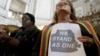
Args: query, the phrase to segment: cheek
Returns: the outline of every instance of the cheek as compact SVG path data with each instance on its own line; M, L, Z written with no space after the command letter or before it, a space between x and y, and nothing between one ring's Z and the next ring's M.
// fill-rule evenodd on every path
M30 22L30 20L26 20L28 21L22 21L22 24L25 25L29 24Z
M59 10L59 8L56 8L56 12L60 11Z
M71 8L69 6L66 8L69 13L71 13Z
M30 23L32 21L28 20L27 19L26 23Z
M31 22L32 21L28 20L24 23L27 25L31 23Z

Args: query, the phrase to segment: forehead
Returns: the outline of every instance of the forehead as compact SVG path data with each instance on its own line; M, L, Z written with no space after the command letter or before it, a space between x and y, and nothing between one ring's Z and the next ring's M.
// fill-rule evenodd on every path
M56 4L68 3L70 3L66 0L61 0Z
M23 17L28 17L28 15L27 14L23 14Z
M65 1L66 2L68 0L59 0L61 1Z
M26 19L30 18L29 15L25 14L24 13L23 18L28 18Z

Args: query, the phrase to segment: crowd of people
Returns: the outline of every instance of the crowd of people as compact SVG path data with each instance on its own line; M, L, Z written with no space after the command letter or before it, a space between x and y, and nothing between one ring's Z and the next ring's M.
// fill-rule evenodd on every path
M56 38L52 36L55 36L53 32L54 32L54 29L57 33L57 36L61 35L60 34L59 32L65 31L64 36L65 39L69 37L73 32L73 34L74 35L76 40L80 43L82 43L81 47L83 44L84 51L82 51L86 54L82 55L81 54L78 56L100 56L100 37L97 37L97 35L93 33L92 33L91 29L90 31L88 30L92 28L84 27L83 25L80 21L79 23L76 16L75 17L75 13L72 3L68 0L60 0L60 1L56 6L56 10L54 15L53 22L51 24L47 25L41 30L36 27L35 22L35 16L29 13L24 13L22 19L22 27L21 27L18 29L14 31L9 34L9 31L5 25L0 25L0 56L57 56L55 55L60 56L73 56L72 54L68 54L71 52L74 53L75 51L72 51L75 49L68 49L68 48L66 49L62 48L63 47L63 43L66 43L67 45L67 42L70 43L66 40L66 42L60 38ZM90 22L85 21L87 22L83 22L86 24L87 23L91 26L89 23ZM79 35L76 39L76 35L77 35L78 35L78 33L82 35ZM72 37L67 40L71 41L71 38L73 38L73 36ZM76 54L75 52L74 56L76 56L77 51L76 49ZM68 31L66 31L63 29L67 29L68 28ZM75 28L78 30L73 30ZM74 28L72 27L75 26ZM63 30L59 30L60 29L61 29ZM52 44L55 43L57 44ZM59 45L62 45L62 47L61 46ZM71 34L71 30L72 32ZM79 44L78 46L80 46ZM68 23L68 26L67 25ZM58 26L60 27L57 27ZM92 29L93 31L93 28ZM66 36L67 35L69 36Z

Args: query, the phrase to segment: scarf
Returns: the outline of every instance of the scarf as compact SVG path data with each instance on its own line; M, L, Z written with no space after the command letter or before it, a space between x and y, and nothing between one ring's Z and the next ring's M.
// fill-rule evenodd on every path
M50 24L50 25L44 27L42 33L41 43L40 50L40 55L38 56L48 56L48 48L50 35L52 28L54 24ZM93 35L93 38L98 48L99 56L100 56L100 42L97 35L96 34L96 33L93 27L89 21L78 21L75 23L81 24L89 33Z

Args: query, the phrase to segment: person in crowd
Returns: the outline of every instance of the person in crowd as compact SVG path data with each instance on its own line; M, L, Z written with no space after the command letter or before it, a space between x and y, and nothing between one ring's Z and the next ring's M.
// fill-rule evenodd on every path
M41 35L41 30L36 27L35 22L35 18L32 14L28 13L24 13L22 19L22 27L21 27L18 29L12 32L11 33L9 37L9 39L8 37L6 42L8 43L8 44L13 56L39 56L39 52L40 48L39 50L40 46L40 43L41 39L40 41L41 37L40 39ZM4 36L7 37L9 36Z
M77 22L78 21L76 15L75 17L75 12L73 6L69 0L60 0L60 1L56 6L56 10L54 16L53 23L52 23L49 25L44 27L42 32L41 43L40 52L40 56L65 56L69 54L67 51L71 52L70 51L74 49L69 49L69 50L61 48L61 46L64 41L60 41L63 39L61 38L62 39L53 37L52 36L54 36L56 35L50 35L52 34L50 33L54 34L52 32L54 31L52 30L57 28L54 26L56 26L62 23L64 24L64 23L68 24L67 23L69 24L78 25L81 30L81 32L82 36L77 37L77 40L82 43L83 43L84 51L85 49L86 56L99 56L98 49L95 41L93 37L95 37L93 35L88 32L86 28ZM58 36L59 36L59 33L60 35L59 31L61 30L57 31L59 32L55 32L58 33L56 36ZM60 27L58 27L59 29L64 28L59 26ZM57 44L53 44L52 46L52 43L59 43ZM81 53L80 56L82 55L83 56ZM75 33L77 33L76 31ZM72 53L74 53L73 51Z
M0 27L0 56L11 56L12 54L11 50L9 48L9 44L8 46L7 39L9 38L9 31L6 25L1 24ZM7 35L8 37L6 37Z

